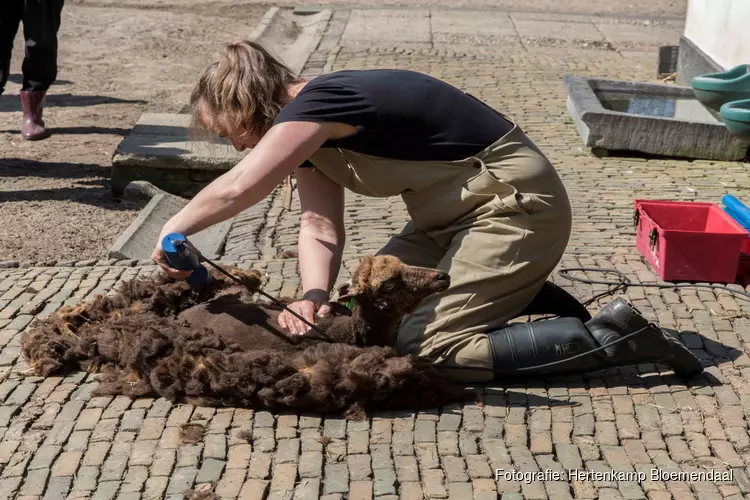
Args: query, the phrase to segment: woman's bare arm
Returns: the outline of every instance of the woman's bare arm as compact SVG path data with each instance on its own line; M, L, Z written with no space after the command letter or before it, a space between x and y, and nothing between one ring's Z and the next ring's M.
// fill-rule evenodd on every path
M266 196L325 142L336 128L336 124L327 124L307 122L290 122L273 126L255 148L232 169L216 179L201 191L177 214L165 224L161 237L171 232L179 232L188 236L232 217L262 200Z
M299 264L302 283L303 297L293 309L311 322L317 306L326 305L329 299L329 293L338 275L340 268L345 240L344 215L344 189L318 170L304 167L297 169L296 176L302 212L302 217L299 235ZM284 312L279 318L280 325L288 328L292 333L299 334L307 332L310 327L291 314ZM327 310L318 310L319 314L324 315Z

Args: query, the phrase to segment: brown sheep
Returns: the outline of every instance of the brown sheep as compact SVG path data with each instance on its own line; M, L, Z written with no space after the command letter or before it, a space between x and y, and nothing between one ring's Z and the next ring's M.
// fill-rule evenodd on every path
M277 324L281 307L253 302L247 289L213 271L214 282L196 291L183 282L174 282L164 277L128 281L114 295L95 298L91 304L62 308L48 319L37 322L21 339L22 352L33 371L43 376L78 367L105 374L96 394L122 394L130 396L162 396L172 401L217 406L233 406L326 413L343 411L348 418L363 418L368 410L431 408L477 398L475 393L453 383L428 362L397 354L392 348L393 335L403 316L414 309L423 298L448 288L449 276L438 270L408 266L391 256L365 257L353 275L352 285L340 288L340 300L354 299L352 311L338 303L332 314L315 322L324 335L314 332L298 337L289 334ZM229 270L255 291L261 286L261 273L233 268Z

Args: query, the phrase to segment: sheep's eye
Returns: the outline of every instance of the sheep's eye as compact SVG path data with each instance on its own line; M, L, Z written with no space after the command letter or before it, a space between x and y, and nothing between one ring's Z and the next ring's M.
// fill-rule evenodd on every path
M384 291L388 292L393 290L395 286L393 282L386 282L382 284L381 289Z

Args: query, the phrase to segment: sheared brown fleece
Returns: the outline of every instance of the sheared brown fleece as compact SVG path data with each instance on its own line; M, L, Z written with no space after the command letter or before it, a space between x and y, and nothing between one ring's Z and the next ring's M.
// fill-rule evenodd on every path
M35 323L22 337L21 346L31 368L42 377L79 367L104 374L97 395L162 396L174 402L321 413L344 412L348 418L363 418L368 411L431 408L476 398L476 394L452 382L428 362L396 353L392 348L394 334L403 316L413 310L423 298L446 289L450 280L444 272L405 265L393 256L366 256L353 276L352 285L340 288L340 300L355 299L353 311L337 304L332 314L315 322L324 335L312 332L304 336L293 336L277 324L282 308L253 301L248 290L212 271L213 282L198 290L162 276L125 282L114 295L97 297L89 304L62 308L49 318ZM255 291L262 283L260 272L234 268L229 270Z

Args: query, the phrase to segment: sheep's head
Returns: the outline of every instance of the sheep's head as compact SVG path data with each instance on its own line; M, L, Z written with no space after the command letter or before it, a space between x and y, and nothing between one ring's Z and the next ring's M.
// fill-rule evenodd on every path
M353 274L351 284L342 285L339 289L339 300L344 302L353 299L364 306L369 306L381 311L386 310L395 314L406 314L414 310L423 299L435 293L446 290L450 283L448 273L435 269L406 265L394 256L381 255L383 256L366 256Z

